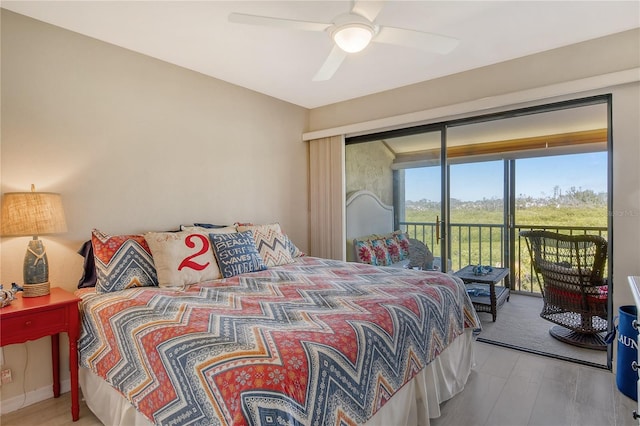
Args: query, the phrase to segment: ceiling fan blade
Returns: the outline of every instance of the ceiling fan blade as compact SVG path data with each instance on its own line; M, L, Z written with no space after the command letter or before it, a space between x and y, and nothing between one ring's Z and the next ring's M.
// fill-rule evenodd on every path
M372 22L375 20L382 9L384 5L383 1L365 0L355 1L352 12L363 16Z
M323 23L277 18L239 13L238 13L233 12L228 17L229 22L253 25L268 26L280 28L310 31L323 31L331 25L330 23Z
M348 54L336 45L335 44L329 55L321 67L318 71L313 78L313 81L324 81L328 80L332 77Z
M405 29L390 27L381 27L373 41L382 43L406 46L430 52L441 54L446 54L452 51L459 44L459 40L454 38L437 34Z

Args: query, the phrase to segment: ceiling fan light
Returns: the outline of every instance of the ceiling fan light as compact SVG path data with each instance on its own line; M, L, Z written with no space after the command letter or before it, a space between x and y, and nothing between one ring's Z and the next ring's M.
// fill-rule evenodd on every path
M339 47L346 52L351 53L361 52L369 44L373 37L373 31L369 26L358 24L349 24L337 28L332 34L332 38Z

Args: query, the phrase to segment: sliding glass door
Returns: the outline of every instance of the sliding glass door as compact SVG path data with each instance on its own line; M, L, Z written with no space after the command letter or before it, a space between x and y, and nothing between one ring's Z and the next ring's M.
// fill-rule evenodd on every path
M588 98L580 102L568 102L500 114L495 114L452 122L447 125L447 155L450 173L451 237L452 258L457 268L472 264L485 264L510 267L509 285L512 290L539 294L525 244L518 234L524 229L547 229L563 233L594 233L607 237L608 139L608 103L606 97Z
M509 286L515 291L536 292L526 251L519 236L520 230L529 227L560 230L568 232L595 232L609 238L606 213L609 202L607 195L609 120L609 98L604 96L576 100L396 130L370 135L347 138L346 169L347 192L366 188L382 198L383 202L394 206L394 228L406 230L412 238L421 239L439 258L448 259L446 268L456 270L470 264L478 264L507 267L511 270ZM587 198L592 201L582 207L590 208L598 204L598 221L590 223L588 212L578 212L571 203ZM536 209L548 213L533 220L523 220Z
M447 161L443 154L444 134L442 128L421 128L419 133L411 135L387 139L387 143L395 149L397 153L394 163L395 187L398 194L402 194L394 204L405 208L398 208L396 228L406 230L410 237L423 241L432 252L435 258L434 269L449 270L448 263L441 261L449 258L448 253L447 219L449 198L447 197L448 179L446 168L441 166Z
M517 256L514 277L514 289L524 292L539 293L540 289L533 278L534 274L529 255L523 241L518 237L520 230L535 229L542 229L570 235L587 234L599 235L608 240L608 231L607 150L543 157L523 158L514 160L513 172L515 184L514 190L516 194L514 206L515 252Z

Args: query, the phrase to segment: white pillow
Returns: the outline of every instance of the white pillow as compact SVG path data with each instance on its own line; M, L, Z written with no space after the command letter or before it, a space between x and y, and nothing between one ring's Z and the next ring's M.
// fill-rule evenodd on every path
M144 235L152 254L158 277L158 283L160 287L179 287L204 281L221 278L221 274L212 249L210 240L207 233L192 231L183 231L179 232L149 232Z
M203 233L206 235L213 234L221 234L234 233L238 232L235 226L227 226L219 228L208 228L196 226L181 225L181 231L190 231L194 232Z

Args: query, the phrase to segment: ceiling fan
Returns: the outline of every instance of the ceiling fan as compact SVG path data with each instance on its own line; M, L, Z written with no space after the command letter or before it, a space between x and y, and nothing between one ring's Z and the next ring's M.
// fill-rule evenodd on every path
M308 31L327 32L335 44L328 57L313 78L313 81L324 81L331 78L349 53L356 53L367 47L370 42L374 42L406 46L440 54L446 54L453 50L459 43L457 39L437 34L407 29L382 26L375 23L376 18L384 5L383 1L356 0L350 12L339 15L331 23L313 22L237 13L231 13L228 18L230 22Z

